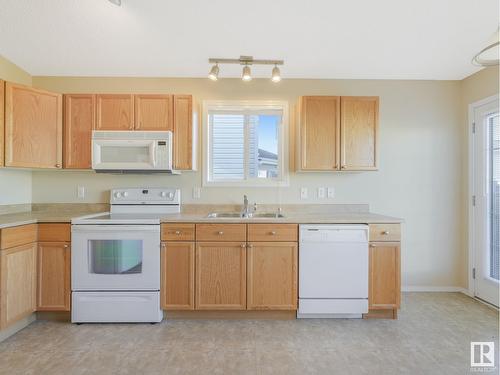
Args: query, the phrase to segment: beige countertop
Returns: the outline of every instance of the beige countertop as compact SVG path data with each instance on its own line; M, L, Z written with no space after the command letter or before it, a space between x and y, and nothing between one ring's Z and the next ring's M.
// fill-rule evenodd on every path
M401 223L403 219L369 212L367 205L295 205L283 206L284 218L207 218L208 212L225 212L234 210L236 206L189 205L184 208L182 213L165 215L161 219L161 223L176 222L232 223L294 223L303 224L308 223L315 224L322 223L326 224L367 223ZM31 211L9 213L0 215L0 228L4 228L34 223L70 222L74 218L95 213L107 211L107 205L97 204L93 205L81 204L59 204L55 205L39 205ZM275 210L265 206L258 212L276 212Z

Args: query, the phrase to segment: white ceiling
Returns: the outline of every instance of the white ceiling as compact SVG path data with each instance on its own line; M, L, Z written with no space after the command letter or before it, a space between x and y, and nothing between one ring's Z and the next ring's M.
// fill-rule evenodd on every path
M234 58L240 55L252 55L257 58L286 60L281 74L286 78L362 78L385 79L461 79L479 70L470 63L473 55L482 48L492 33L497 29L499 20L499 0L246 0L123 0L120 8L105 0L0 0L0 55L12 61L33 75L206 77L210 67L207 60L210 56ZM221 76L239 77L241 69L237 66L221 66ZM269 77L270 67L256 68L253 76Z

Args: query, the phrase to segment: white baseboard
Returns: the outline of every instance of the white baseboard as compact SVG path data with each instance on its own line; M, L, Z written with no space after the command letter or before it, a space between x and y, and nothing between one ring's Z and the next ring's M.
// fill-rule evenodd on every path
M469 295L469 293L467 289L462 287L446 286L402 286L402 292L460 292Z

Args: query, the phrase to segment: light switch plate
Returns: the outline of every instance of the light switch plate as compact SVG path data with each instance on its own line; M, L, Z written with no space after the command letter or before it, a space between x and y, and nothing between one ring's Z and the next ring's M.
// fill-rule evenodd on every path
M328 187L327 190L327 197L330 198L334 198L335 195L335 191L333 187Z
M306 187L302 187L300 190L300 198L303 199L307 199L308 197L308 189Z
M323 199L321 198L325 198L325 188L323 187L319 187L318 190L318 198Z
M201 188L199 187L193 187L193 193L192 191L193 197L193 199L200 199L201 197Z
M80 199L84 199L85 197L85 187L83 186L78 186L77 189L77 197Z

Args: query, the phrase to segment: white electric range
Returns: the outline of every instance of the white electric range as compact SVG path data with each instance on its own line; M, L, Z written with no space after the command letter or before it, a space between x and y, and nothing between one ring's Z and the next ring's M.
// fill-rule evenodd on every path
M110 212L79 217L72 220L72 323L95 322L160 322L164 316L160 307L160 217L180 212L180 193L179 189L163 188L130 188L112 190L110 196Z

